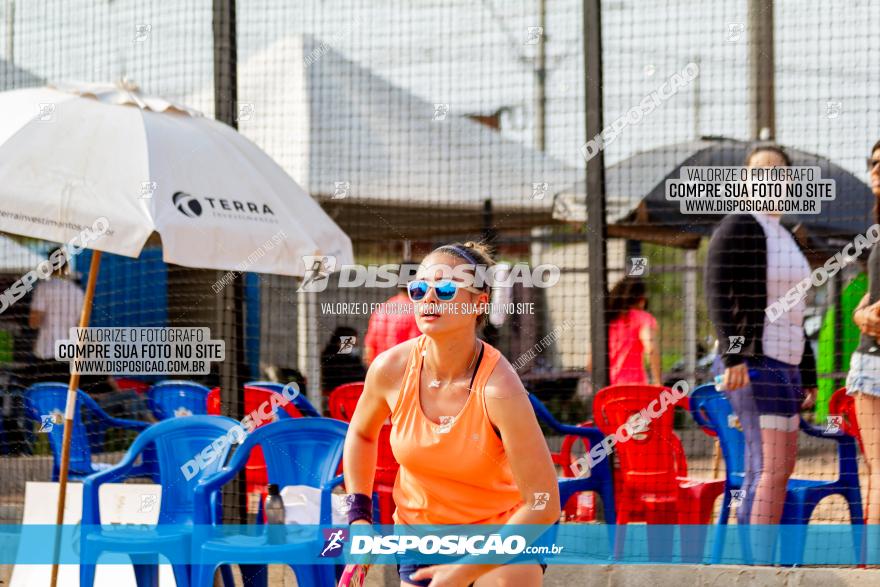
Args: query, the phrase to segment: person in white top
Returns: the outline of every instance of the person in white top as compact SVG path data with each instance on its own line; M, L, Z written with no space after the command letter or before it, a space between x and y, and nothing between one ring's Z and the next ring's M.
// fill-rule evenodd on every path
M790 232L782 225L780 215L772 214L727 217L713 235L707 256L707 292L710 311L722 345L731 347L719 357L725 366L721 383L741 426L746 442L742 502L737 508L738 523L755 525L752 544L756 563L765 564L774 560L775 528L780 522L784 507L788 482L796 463L800 410L813 406L815 394L815 370L812 350L803 330L806 304L803 300L772 321L765 309L772 302L783 297L801 281L810 277L810 266ZM748 168L770 168L791 166L789 156L777 146L765 145L754 149L745 160Z
M84 300L83 290L68 278L68 265L64 264L56 270L48 280L37 284L30 307L29 324L31 328L38 329L38 333L33 350L35 356L39 361L37 367L40 378L58 379L63 380L65 374L70 372L68 364L55 361L55 340L68 339L70 328L77 327Z

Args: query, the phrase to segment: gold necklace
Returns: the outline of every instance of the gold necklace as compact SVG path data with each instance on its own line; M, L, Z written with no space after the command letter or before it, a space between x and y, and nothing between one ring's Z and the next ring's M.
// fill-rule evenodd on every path
M476 347L471 360L465 372L466 373L470 372L479 352L479 340L476 341ZM439 388L441 385L441 381L434 376L427 387L432 388ZM433 370L428 365L427 356L427 351L424 351L424 363L426 367L428 367L429 375L433 375ZM456 378L452 378L444 385L447 386L454 381L456 381Z

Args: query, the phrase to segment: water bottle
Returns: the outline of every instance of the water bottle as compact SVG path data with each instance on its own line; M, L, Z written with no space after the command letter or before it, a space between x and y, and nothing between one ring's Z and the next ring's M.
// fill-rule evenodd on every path
M723 383L724 378L723 374L718 374L714 379L716 390L721 391L725 391L725 387ZM760 371L756 369L749 369L748 372L750 382L758 379L761 375Z
M283 501L280 495L278 484L270 484L268 487L268 494L264 505L265 517L268 528L269 542L273 544L283 543L285 518L285 509Z

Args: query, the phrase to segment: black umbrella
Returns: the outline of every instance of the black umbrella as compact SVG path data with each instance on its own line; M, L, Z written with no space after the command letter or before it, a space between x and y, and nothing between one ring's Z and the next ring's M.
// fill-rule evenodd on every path
M735 140L721 137L704 137L699 140L665 146L636 154L606 169L606 218L609 236L691 248L699 246L700 239L710 234L723 215L703 215L681 214L678 202L667 201L665 195L665 179L679 179L681 166L740 166L751 149L759 143ZM824 157L790 148L785 148L795 166L820 167L822 179L834 179L836 188L836 200L822 203L820 215L785 215L782 220L808 248L817 254L824 254L861 233L872 223L871 214L874 198L868 186L854 175ZM583 223L586 218L585 181L554 195L554 219Z

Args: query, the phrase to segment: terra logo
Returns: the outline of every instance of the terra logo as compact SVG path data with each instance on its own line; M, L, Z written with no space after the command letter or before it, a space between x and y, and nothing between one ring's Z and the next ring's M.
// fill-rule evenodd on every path
M173 203L178 210L186 216L192 218L199 217L202 213L202 207L200 202L193 196L185 192L179 191L173 194Z
M348 529L339 528L322 529L324 535L325 541L323 548L319 556L322 558L332 558L339 557L342 553L344 549L344 544L349 536Z
M248 219L264 218L268 216L274 216L274 211L265 203L260 204L255 202L207 196L197 197L182 191L174 192L172 199L173 204L181 213L190 218L200 217L205 209L210 210L214 216Z

